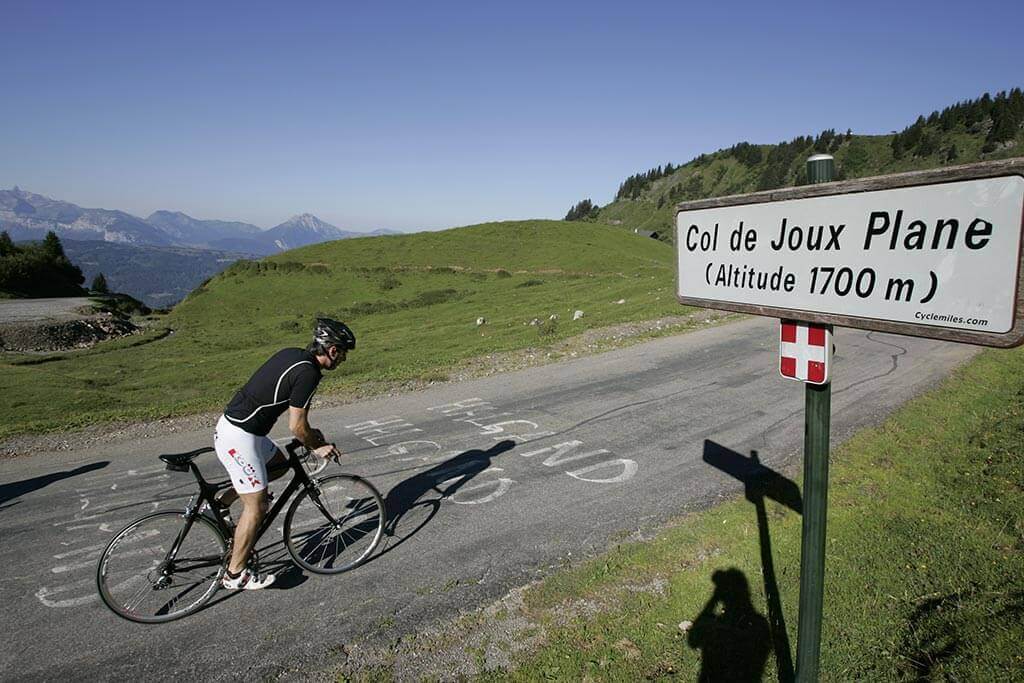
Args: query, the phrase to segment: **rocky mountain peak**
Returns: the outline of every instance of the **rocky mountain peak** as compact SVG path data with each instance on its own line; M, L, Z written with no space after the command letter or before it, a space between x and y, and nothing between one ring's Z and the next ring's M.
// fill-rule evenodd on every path
M286 221L284 225L298 226L310 229L317 230L329 225L311 213L304 213L293 216Z

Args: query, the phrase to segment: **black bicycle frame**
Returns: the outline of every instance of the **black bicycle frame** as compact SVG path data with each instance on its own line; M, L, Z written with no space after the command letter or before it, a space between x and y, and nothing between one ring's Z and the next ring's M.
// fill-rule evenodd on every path
M207 502L207 507L225 539L231 539L233 535L232 529L225 521L215 501L215 493L231 483L212 484L203 479L201 473L194 462L188 462L190 470L197 480L200 491L193 504L186 511L185 524L167 555L161 569L165 573L168 566L173 562L184 539L200 512L203 502ZM296 453L298 445L294 440L285 447L287 454L287 466L293 470L293 478L264 517L253 541L254 548L261 537L269 528L288 500L299 488L310 488L313 484ZM317 497L311 495L311 499L328 521L334 521ZM224 558L218 558L217 563L221 562Z

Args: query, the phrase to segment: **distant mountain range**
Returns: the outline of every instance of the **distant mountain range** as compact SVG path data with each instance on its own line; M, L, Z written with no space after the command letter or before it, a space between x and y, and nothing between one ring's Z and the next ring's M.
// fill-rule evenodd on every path
M41 240L50 229L63 239L96 240L115 242L157 245L170 245L174 242L163 230L125 212L102 209L85 209L76 205L21 190L16 187L11 190L0 190L0 230L6 230L14 240Z
M183 299L192 289L240 258L259 258L306 245L341 239L400 233L383 229L367 233L342 230L308 213L296 216L268 230L242 222L197 219L180 212L160 210L143 219L118 210L86 208L16 188L0 191L0 231L6 231L14 241L40 241L51 230L59 236L70 260L81 268L88 284L96 274L103 273L111 290L129 294L153 307L170 307Z
M160 229L179 245L197 248L216 248L216 244L221 241L241 238L246 239L259 235L263 231L258 227L247 223L197 219L180 212L161 210L153 213L146 219L147 223Z
M144 219L116 210L86 208L16 188L0 191L0 230L7 231L13 240L39 240L52 230L62 239L110 242L140 246L163 246L238 252L264 256L310 244L347 238L398 233L383 229L367 233L344 230L331 225L308 213L296 216L268 230L242 222L197 219L180 212L161 210Z

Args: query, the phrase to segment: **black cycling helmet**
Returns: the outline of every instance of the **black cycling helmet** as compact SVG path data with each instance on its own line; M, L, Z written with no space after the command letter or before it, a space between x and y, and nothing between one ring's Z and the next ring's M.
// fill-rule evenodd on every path
M314 333L314 342L325 348L332 346L338 346L347 351L355 348L356 344L355 336L349 327L342 322L326 318L317 318Z

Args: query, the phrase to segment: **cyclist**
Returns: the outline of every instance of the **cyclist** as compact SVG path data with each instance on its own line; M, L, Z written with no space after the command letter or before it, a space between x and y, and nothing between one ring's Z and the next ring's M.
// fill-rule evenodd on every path
M272 574L262 575L246 567L255 536L268 506L267 483L287 472L286 457L267 436L279 417L287 410L290 430L294 436L319 457L335 459L341 454L334 445L326 442L321 431L311 427L308 421L309 405L324 370L331 370L346 359L346 352L355 348L355 336L344 323L326 318L317 318L313 339L306 349L286 348L276 353L260 367L229 403L216 426L215 447L219 460L230 476L234 490L227 490L217 502L225 510L236 498L241 500L243 509L235 530L232 553L222 584L224 588L255 590L270 586L276 577Z

